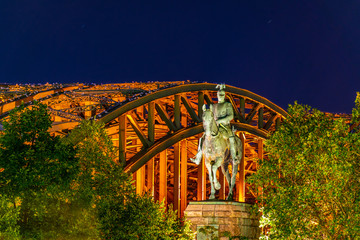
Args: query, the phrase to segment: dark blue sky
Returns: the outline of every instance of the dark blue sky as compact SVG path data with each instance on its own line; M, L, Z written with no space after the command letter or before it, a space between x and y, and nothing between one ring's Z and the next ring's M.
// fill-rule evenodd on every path
M310 0L258 1L254 0L220 1L114 1L68 0L55 1L43 0L20 1L14 0L1 0L0 5L0 81L9 83L84 82L107 83L111 82L185 80L225 83L249 90L265 97L284 108L295 100L329 112L351 112L356 93L360 88L360 1Z

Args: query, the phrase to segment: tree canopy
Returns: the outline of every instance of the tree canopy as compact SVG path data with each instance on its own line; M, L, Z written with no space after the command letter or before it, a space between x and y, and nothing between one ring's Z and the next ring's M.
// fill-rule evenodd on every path
M37 192L50 189L50 187L67 187L78 171L78 163L75 157L75 150L71 146L60 143L60 138L51 136L48 131L51 126L51 122L46 105L36 103L30 108L26 108L23 104L10 113L9 119L3 122L4 131L0 136L0 168L5 169L0 175L0 184L2 192L10 196L14 196L21 195L22 197Z
M11 215L3 213L0 217L6 219L12 218L7 227L3 231L9 233L7 237L12 236L21 236L25 238L44 238L54 236L54 232L59 232L59 226L69 225L63 207L69 205L67 202L70 191L70 186L73 180L78 173L79 167L78 162L75 156L75 147L62 143L59 137L54 137L49 134L48 130L51 126L51 122L46 105L35 102L31 109L22 105L14 109L3 123L4 130L0 135L0 169L2 169L0 176L0 195L2 203L2 211L12 212L15 213Z
M262 214L263 224L267 226L267 236L271 239L360 239L360 163L359 159L360 149L360 131L350 131L349 121L342 118L336 118L331 114L326 114L318 110L296 103L288 107L289 118L285 119L279 129L271 135L265 143L265 148L268 153L268 157L259 161L259 167L257 173L252 176L250 180L256 190L260 188L258 200L258 205ZM353 122L358 122L360 103L359 95L356 101L356 107L353 111Z
M87 200L95 206L97 217L99 233L102 239L167 239L192 239L193 236L190 230L188 222L177 219L176 213L157 202L149 195L140 196L135 193L135 188L130 174L124 172L122 167L116 160L116 153L113 145L105 130L104 125L91 121L83 121L78 128L73 130L66 140L77 145L77 151L80 162L81 174L79 180L79 184L81 192L89 192L85 195L91 197Z
M117 154L112 142L105 130L104 126L93 121L84 121L65 138L51 136L48 131L51 126L51 121L46 105L36 102L29 108L22 105L11 112L8 119L3 122L4 130L0 135L0 239L155 239L191 239L192 235L188 223L178 219L176 213L157 202L150 195L141 196L136 194L130 174L124 172L122 167L116 160Z

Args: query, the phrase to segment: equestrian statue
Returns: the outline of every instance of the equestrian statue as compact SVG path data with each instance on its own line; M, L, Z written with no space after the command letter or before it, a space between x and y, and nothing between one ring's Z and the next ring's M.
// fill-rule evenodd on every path
M234 117L233 109L231 103L225 101L225 84L221 84L216 87L220 89L217 91L218 103L212 104L208 110L204 104L203 107L203 114L202 116L204 132L203 136L199 139L198 151L195 158L190 158L190 160L198 165L201 161L202 157L204 157L205 165L208 170L209 178L211 185L211 193L209 199L215 199L215 190L219 190L221 186L216 176L217 169L221 167L222 171L225 176L229 186L229 193L226 200L232 200L233 196L233 189L235 185L236 176L240 162L242 159L242 143L239 137L235 135L231 128L230 122ZM230 162L232 165L232 174L230 177L229 168Z

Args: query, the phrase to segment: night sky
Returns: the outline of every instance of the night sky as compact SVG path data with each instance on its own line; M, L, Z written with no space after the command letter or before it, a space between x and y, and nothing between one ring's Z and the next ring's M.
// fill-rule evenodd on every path
M0 83L70 83L74 82L105 83L140 81L164 81L187 80L203 82L224 83L246 89L263 96L286 109L288 104L297 101L328 112L343 113L350 113L356 96L356 91L360 91L360 1L309 0L259 1L253 0L221 1L141 1L41 0L22 1L12 0L0 0Z

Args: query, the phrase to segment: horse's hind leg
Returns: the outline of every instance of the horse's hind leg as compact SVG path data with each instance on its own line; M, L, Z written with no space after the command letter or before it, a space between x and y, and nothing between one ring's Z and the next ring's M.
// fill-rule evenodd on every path
M237 152L237 158L236 160L232 159L232 172L231 185L229 185L229 194L227 198L227 200L232 200L233 196L233 189L235 185L236 177L238 170L238 166L240 163L240 161L243 161L242 157L242 142L239 137L236 136L234 139L235 139L236 146Z
M220 166L222 167L221 168L222 172L226 178L228 184L230 187L231 182L231 178L228 167L228 164L224 164Z
M233 162L232 175L231 180L231 184L229 186L229 193L227 199L228 200L233 200L233 189L235 185L236 177L238 170L238 164L234 164L234 160Z
M212 167L209 163L208 165L206 165L208 172L209 176L209 180L211 184L211 193L209 199L215 199L215 189L213 181L213 178ZM215 177L216 179L216 174Z

